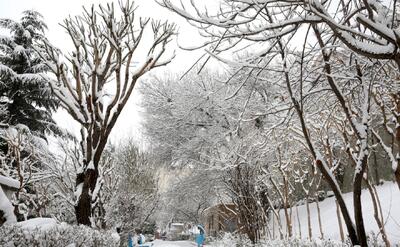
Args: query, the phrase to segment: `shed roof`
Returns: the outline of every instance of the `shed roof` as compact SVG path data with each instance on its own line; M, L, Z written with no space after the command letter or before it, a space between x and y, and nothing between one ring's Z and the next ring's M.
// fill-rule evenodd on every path
M18 190L20 186L20 184L17 180L4 176L0 175L0 185L3 185L10 188Z

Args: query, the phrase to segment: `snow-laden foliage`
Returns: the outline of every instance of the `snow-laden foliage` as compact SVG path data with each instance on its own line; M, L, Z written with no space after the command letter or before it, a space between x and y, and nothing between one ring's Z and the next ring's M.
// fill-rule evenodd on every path
M231 96L237 94L236 89L240 86L239 79L228 85L225 84L226 75L206 71L198 76L192 73L180 80L175 75L151 79L144 82L140 89L145 96L141 105L146 111L144 116L145 120L143 127L145 132L158 154L162 155L165 161L169 160L175 166L182 164L198 164L205 167L223 169L232 164L226 162L235 149L239 150L245 139L257 138L256 126L261 127L263 119L261 106L257 104L264 95L263 89L257 92L257 85L250 85L240 92L238 97L233 100ZM255 116L250 113L260 114L261 116Z
M5 111L1 113L0 117L5 124L12 125L22 124L28 126L31 131L42 137L47 133L59 131L52 118L51 113L56 109L58 102L52 93L47 81L39 74L47 70L43 62L33 49L33 44L39 40L44 39L44 32L47 27L39 13L34 11L25 11L22 18L19 22L9 19L0 19L0 27L9 31L9 35L4 35L0 36L0 105Z
M40 247L63 246L91 246L95 247L100 246L107 246L114 247L119 246L119 239L115 234L117 233L110 231L102 231L94 230L86 226L78 225L80 226L73 225L69 225L65 223L62 223L48 229L35 228L31 229L15 225L8 225L0 228L0 245L7 247L25 247L36 246Z
M365 0L358 3L347 1L331 2L314 0L310 1L292 1L288 4L286 0L258 0L252 1L232 0L223 0L220 4L221 8L207 8L208 4L203 4L199 1L190 1L160 0L159 3L187 19L193 25L200 29L203 36L213 38L201 45L211 44L213 50L217 53L236 46L239 40L246 40L259 42L289 37L298 31L300 26L305 27L312 25L325 24L325 28L352 51L367 57L378 59L394 59L398 64L399 54L396 48L399 40L397 29L399 25L395 2L369 1ZM263 55L270 48L264 48ZM193 49L197 46L192 44L190 48Z

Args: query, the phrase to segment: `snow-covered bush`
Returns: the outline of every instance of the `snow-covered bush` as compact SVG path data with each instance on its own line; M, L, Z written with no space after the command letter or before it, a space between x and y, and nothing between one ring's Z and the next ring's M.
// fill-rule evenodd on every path
M110 231L98 231L82 225L69 225L65 223L61 223L53 226L49 229L47 228L37 228L33 229L30 227L26 227L19 225L8 225L0 228L0 246L9 247L22 247L35 246L39 247L58 246L108 246L119 246L119 237L114 233Z

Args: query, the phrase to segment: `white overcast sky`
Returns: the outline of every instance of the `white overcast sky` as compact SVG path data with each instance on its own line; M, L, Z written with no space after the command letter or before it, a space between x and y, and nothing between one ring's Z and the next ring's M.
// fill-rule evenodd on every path
M69 15L74 16L82 13L82 6L88 6L95 4L113 2L117 3L119 1L111 0L108 1L104 0L0 0L0 18L7 18L19 20L24 10L36 10L42 14L48 27L47 36L52 43L63 50L68 51L71 46L68 37L63 29L59 24ZM199 40L198 32L181 18L158 5L154 0L136 0L135 4L139 7L135 15L145 17L152 17L155 19L168 20L176 23L179 27L178 43L187 46L192 46L194 41ZM140 143L139 124L140 118L139 111L135 104L136 93L134 93L131 98L120 117L112 133L111 141L116 142L122 138L132 137L136 136L136 140ZM170 71L183 71L188 68L202 53L202 51L190 52L180 50L176 45L176 41L173 41L177 56L172 63L165 68ZM72 129L76 134L80 127L70 118L66 112L60 111L55 116L58 123L65 128ZM161 73L159 69L151 73Z

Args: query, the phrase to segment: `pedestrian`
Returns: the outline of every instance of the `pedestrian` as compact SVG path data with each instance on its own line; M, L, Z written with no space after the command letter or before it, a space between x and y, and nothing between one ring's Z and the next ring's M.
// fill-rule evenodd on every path
M202 247L204 243L205 239L205 231L202 225L198 225L197 228L198 226L199 233L196 238L196 242L198 247Z
M133 247L133 245L134 247L133 242L134 244L131 232L129 232L128 235L128 247Z
M167 238L167 233L165 230L161 235L161 238L164 242Z
M139 243L141 245L145 243L145 237L142 233L141 231L138 238L139 240L138 244Z

